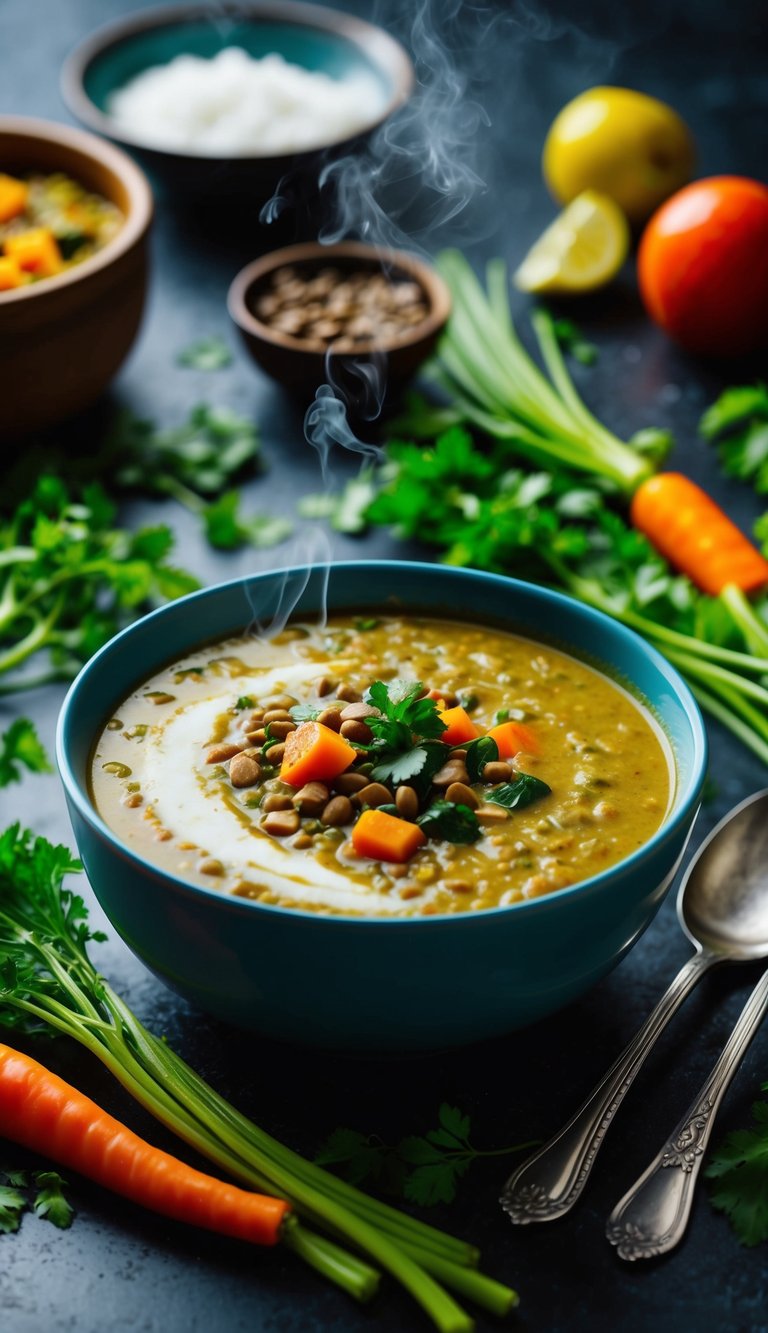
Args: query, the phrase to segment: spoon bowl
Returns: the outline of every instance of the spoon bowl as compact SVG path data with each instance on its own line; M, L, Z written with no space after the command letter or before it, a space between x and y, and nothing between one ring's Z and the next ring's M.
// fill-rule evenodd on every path
M768 788L747 797L722 819L706 838L684 876L678 895L677 908L680 923L686 935L696 947L717 954L730 961L750 961L768 957Z

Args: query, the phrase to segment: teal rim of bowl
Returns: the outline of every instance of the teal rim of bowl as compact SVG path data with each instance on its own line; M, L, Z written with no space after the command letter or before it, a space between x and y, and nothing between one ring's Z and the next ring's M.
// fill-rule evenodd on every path
M202 602L249 583L320 572L321 566L288 566L237 578L202 589L159 607L120 631L91 658L72 683L62 705L56 729L56 761L63 785L84 821L110 843L114 851L144 871L149 870L195 898L214 900L228 910L277 913L347 928L383 926L390 929L419 926L453 928L504 913L555 911L560 901L598 890L619 870L630 871L683 825L698 801L706 773L708 746L702 714L687 684L661 653L634 631L603 613L559 592L507 576L468 569L457 569L429 562L376 559L364 561L338 561L327 567L328 572L391 568L400 575L431 573L496 587L500 593L508 594L511 589L523 589L539 598L555 612L565 606L581 615L598 630L607 623L630 648L638 651L667 680L691 727L692 757L687 789L681 790L674 810L652 837L637 850L598 874L543 896L508 905L486 908L476 913L436 913L427 917L329 916L313 910L240 899L190 882L142 857L117 838L90 801L68 759L66 738L76 697L86 688L91 674L98 670L102 659L114 653L139 625L146 626L182 603ZM606 662L602 672L611 680Z
M62 66L61 83L65 102L81 121L105 135L138 150L212 162L233 161L268 163L309 156L351 141L376 129L410 96L415 82L414 68L405 48L383 29L354 15L297 0L284 0L280 3L235 3L161 6L142 11L99 27L70 53ZM117 122L107 111L108 96L148 68L165 64L180 54L209 57L234 44L256 57L274 53L311 71L340 77L349 72L365 72L375 78L382 100L369 119L355 131L312 148L265 154L254 152L208 154L186 147L145 140Z

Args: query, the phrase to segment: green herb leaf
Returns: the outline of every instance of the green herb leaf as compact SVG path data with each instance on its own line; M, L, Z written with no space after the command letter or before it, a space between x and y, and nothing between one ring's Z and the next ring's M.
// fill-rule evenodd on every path
M481 836L482 830L475 812L465 805L457 804L442 800L437 800L432 803L427 810L417 817L416 823L428 837L458 844L473 844Z
M239 696L234 705L236 711L243 711L249 709L253 709L255 706L255 701L253 697L249 695L245 695L243 696Z
M186 498L177 491L179 486L186 487L198 496L211 497L219 495L244 468L258 459L260 446L256 425L225 408L216 408L203 404L193 409L186 423L178 427L158 430L152 422L139 419L127 411L117 418L106 447L117 463L113 483L124 489L175 496L186 503Z
M546 796L551 794L551 789L545 782L528 774L518 773L517 777L512 781L495 788L487 793L486 800L504 807L508 810L521 809Z
M49 773L53 770L44 747L38 738L34 723L26 718L17 718L0 738L0 788L23 778L19 765L23 765L32 773Z
M303 703L290 706L288 710L293 720L299 723L316 720L324 709L308 703Z
M231 352L226 342L218 336L213 335L201 338L190 344L177 355L177 365L184 367L209 372L225 368L231 364L233 359Z
M207 539L215 549L233 550L249 544L258 549L265 549L281 543L292 533L292 523L278 516L260 515L243 516L240 510L241 498L239 492L232 490L226 492L205 507L202 513Z
M354 628L359 632L364 632L372 630L379 626L381 622L378 618L371 617L365 618L357 618L354 622Z
M66 1229L71 1225L75 1211L62 1192L68 1184L57 1171L52 1170L34 1171L34 1180L37 1190L33 1205L34 1211L38 1217L47 1220L60 1229Z
M466 745L466 753L465 764L469 777L470 783L477 783L481 781L484 768L487 763L499 761L499 751L498 746L494 738L488 735L484 735L477 738Z
M388 755L376 763L371 773L371 780L395 786L408 782L420 792L428 788L434 775L445 763L450 752L448 747L440 742L428 742L413 747L401 752Z
M569 319L561 318L553 321L553 329L556 339L563 350L585 366L592 366L598 359L598 350L596 346L585 339L576 325Z
M28 1205L26 1196L21 1190L10 1185L0 1184L0 1233L10 1234L18 1231L21 1221L21 1215Z
M756 1102L752 1107L754 1129L733 1131L718 1147L704 1173L715 1182L710 1197L714 1206L727 1214L739 1239L744 1245L752 1246L768 1239L768 1102Z

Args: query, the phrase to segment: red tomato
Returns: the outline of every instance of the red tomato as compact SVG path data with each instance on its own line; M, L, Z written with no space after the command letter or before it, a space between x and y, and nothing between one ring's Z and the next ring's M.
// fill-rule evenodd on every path
M740 355L756 349L768 340L768 187L756 181L734 175L702 179L681 189L658 209L643 232L638 253L638 277L642 299L650 317L678 342L691 351L718 356Z

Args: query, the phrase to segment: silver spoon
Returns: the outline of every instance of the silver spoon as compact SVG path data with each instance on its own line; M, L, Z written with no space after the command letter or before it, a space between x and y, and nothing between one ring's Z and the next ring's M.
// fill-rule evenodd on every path
M768 975L766 971L755 987L711 1073L672 1134L651 1164L615 1207L608 1220L605 1235L625 1260L655 1257L672 1250L684 1236L690 1214L696 1182L721 1101L737 1070L742 1058L768 1010Z
M681 970L637 1034L577 1112L561 1130L508 1178L500 1202L513 1222L521 1224L554 1220L568 1212L581 1194L606 1133L623 1098L663 1029L704 973L719 963L753 961L768 956L768 788L745 799L724 817L704 841L683 877L677 900L677 918L696 951Z

